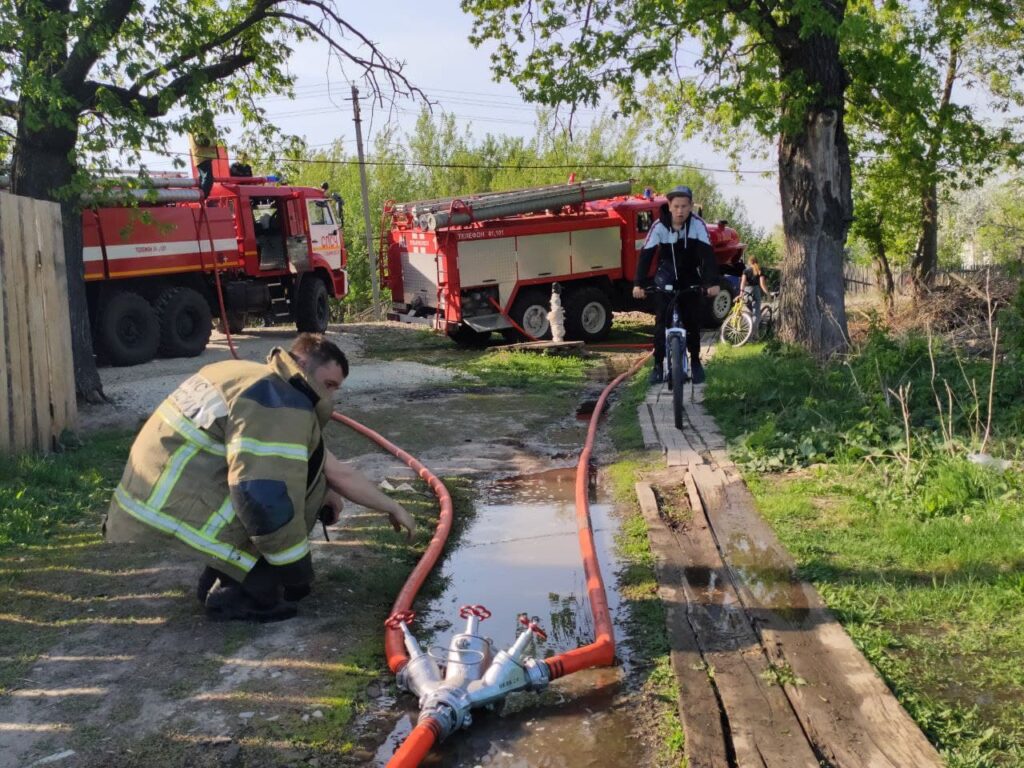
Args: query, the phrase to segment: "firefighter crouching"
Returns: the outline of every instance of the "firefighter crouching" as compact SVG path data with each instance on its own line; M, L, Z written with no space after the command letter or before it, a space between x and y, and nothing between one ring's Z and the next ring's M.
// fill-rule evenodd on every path
M288 352L275 347L265 364L248 361L225 361L206 366L179 386L150 417L135 440L121 482L117 485L104 526L107 539L114 542L160 541L177 545L205 562L196 593L211 620L281 621L297 614L296 602L309 593L313 577L309 535L319 517L329 524L337 521L343 497L388 514L395 529L414 533L415 523L410 514L354 469L336 459L324 446L322 431L331 416L334 395L348 373L348 361L337 345L314 334L301 334Z

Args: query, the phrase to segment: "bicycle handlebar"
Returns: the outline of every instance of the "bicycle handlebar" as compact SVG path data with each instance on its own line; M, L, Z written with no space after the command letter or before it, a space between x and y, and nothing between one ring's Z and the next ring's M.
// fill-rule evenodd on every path
M688 292L697 292L706 290L706 287L702 285L694 285L677 288L672 285L668 285L663 287L655 286L644 287L640 286L645 292L657 292L667 294L676 294Z

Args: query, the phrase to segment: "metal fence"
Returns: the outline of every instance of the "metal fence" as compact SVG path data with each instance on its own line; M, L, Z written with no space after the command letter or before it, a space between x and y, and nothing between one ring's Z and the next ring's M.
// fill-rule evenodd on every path
M55 449L64 429L76 429L78 416L76 405L64 251L60 208L57 204L29 199L0 192L0 453L28 451L49 451Z

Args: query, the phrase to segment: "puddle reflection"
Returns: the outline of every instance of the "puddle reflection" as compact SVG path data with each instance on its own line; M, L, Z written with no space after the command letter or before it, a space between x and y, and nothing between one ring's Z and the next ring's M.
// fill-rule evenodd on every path
M593 621L587 596L576 531L574 467L493 482L483 488L475 519L462 537L459 550L450 555L443 569L449 587L414 628L451 625L429 641L446 646L452 634L462 631L466 622L457 615L461 604L484 604L494 616L481 624L480 633L493 639L497 648L508 648L521 630L516 618L519 612L538 617L549 638L537 644L537 656L546 657L587 644L593 640ZM633 723L627 707L616 705L626 694L623 665L614 668L589 670L558 680L541 694L516 694L494 711L473 710L473 725L434 747L423 766L569 767L640 764L643 751L631 734ZM612 615L620 606L612 554L617 523L610 504L591 487L591 520ZM398 703L406 712L377 752L373 765L384 766L413 726L418 715L412 695L403 695Z

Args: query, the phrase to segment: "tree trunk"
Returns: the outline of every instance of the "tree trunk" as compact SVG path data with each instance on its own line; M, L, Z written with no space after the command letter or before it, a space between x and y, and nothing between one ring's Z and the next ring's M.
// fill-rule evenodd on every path
M927 293L933 284L938 265L938 192L936 183L932 181L924 187L921 198L921 218L922 234L911 267L911 274L915 301Z
M782 130L779 141L779 167L785 241L780 302L780 337L785 341L799 344L821 361L848 349L848 337L843 266L846 237L853 215L849 148L844 126L844 94L848 81L840 56L837 36L823 33L793 39L780 50L781 73L785 82L801 81L810 84L813 93L784 98L782 109ZM844 14L845 4L838 2L825 4L839 25Z
M27 130L24 119L20 121L12 160L11 191L16 194L32 198L60 202L61 206L67 277L68 298L76 389L79 399L94 403L105 401L94 356L85 287L82 242L81 213L74 204L57 200L57 193L72 181L75 170L73 159L76 137L75 130L47 128L37 133ZM22 110L31 109L31 105L23 105ZM77 114L72 119L77 122Z
M891 314L894 309L894 281L890 264L888 260L880 220L875 220L872 224L867 236L873 250L873 260L876 284L881 291L887 310Z
M845 239L852 216L849 155L841 114L835 110L821 109L810 113L806 127L801 135L780 137L780 189L783 201L783 223L786 247L782 266L781 319L780 337L784 340L802 345L819 360L847 350L848 342L843 265Z

